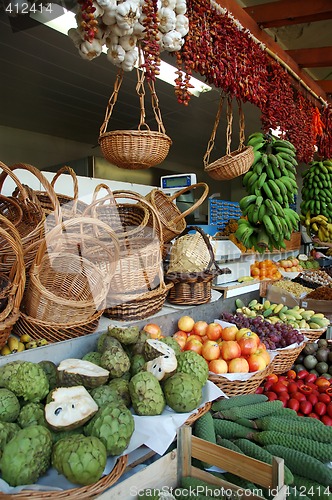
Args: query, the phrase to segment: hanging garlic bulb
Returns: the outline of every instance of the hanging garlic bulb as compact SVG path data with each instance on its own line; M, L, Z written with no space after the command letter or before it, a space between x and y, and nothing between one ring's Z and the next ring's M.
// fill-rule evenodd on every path
M137 37L133 35L124 35L126 36L119 37L119 45L121 45L125 51L129 51L135 48L137 44Z
M173 30L163 35L162 40L163 45L164 49L170 52L172 52L180 50L184 41L181 35L178 31L174 30Z
M81 55L83 58L91 60L97 57L101 54L102 48L102 46L99 41L100 40L94 39L91 42L86 40L87 41L82 42L79 47L79 51Z
M189 22L188 17L182 14L180 14L176 16L176 24L175 28L181 35L183 38L189 31Z
M122 45L113 45L115 46L110 46L107 52L107 59L115 65L118 66L122 63L124 59L126 54L125 50L120 46Z
M159 23L159 29L162 33L166 33L175 29L176 21L176 15L174 11L168 8L163 8L163 7L158 11Z

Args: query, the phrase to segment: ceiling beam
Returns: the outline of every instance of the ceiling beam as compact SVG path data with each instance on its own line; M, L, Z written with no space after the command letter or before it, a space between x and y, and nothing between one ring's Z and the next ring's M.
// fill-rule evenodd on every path
M328 94L332 94L332 80L317 80L317 82L324 91Z
M301 68L326 67L332 66L332 47L309 48L305 48L289 50L286 50L286 52Z
M297 24L320 21L321 20L332 19L332 5L331 0L322 0L308 1L306 2L302 0L280 0L272 2L242 8L257 22L255 23L264 28L279 27L288 25Z
M215 0L222 7L226 9L246 28L272 52L284 62L311 90L325 101L328 99L325 92L308 74L301 70L298 64L282 49L280 45L275 42L272 37L265 32L259 27L254 19L238 4L236 0ZM279 0L278 4L284 0Z

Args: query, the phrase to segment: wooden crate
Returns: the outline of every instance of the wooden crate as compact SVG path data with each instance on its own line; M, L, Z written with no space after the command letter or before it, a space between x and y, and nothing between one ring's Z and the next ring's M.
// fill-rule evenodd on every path
M293 232L291 235L291 236L290 240L284 240L286 245L286 249L283 251L298 250L299 250L301 245L301 233L299 232Z
M226 470L265 488L269 488L273 496L273 500L286 500L287 488L284 484L284 460L275 456L271 465L267 464L193 436L191 427L183 425L178 431L177 449L167 454L142 470L116 485L101 495L98 500L133 500L137 498L137 494L145 489L150 490L152 495L153 490L167 491L171 492L171 488L175 489L180 483L181 477L193 477L210 483L213 487L243 494L243 497L259 500L263 499L254 492L250 492L191 465L192 458L211 463L223 470Z

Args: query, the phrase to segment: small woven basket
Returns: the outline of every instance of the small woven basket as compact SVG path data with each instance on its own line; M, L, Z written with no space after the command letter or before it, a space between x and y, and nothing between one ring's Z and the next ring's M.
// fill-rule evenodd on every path
M212 133L203 162L204 162L204 170L210 177L216 180L231 180L247 172L254 161L254 151L252 147L244 145L245 136L244 133L244 115L240 101L238 101L239 109L240 142L237 150L232 152L231 151L232 123L233 121L232 102L231 97L228 97L227 106L227 130L226 155L210 163L210 155L215 145L215 138L220 119L224 97L221 94L221 96L215 122Z
M62 217L67 218L77 215L81 215L86 208L87 204L78 199L79 194L77 177L75 172L70 166L64 166L58 170L51 181L51 185L54 190L59 203L62 208ZM55 191L55 184L59 177L64 174L68 174L71 178L73 186L73 196L65 195ZM46 215L48 215L54 211L54 207L48 191L35 191L38 200Z
M50 343L60 342L87 335L92 333L97 329L101 315L103 314L103 311L97 311L88 318L80 322L63 324L38 320L26 314L23 306L21 310L20 315L13 327L13 333L20 337L25 334L29 334L32 340L45 339Z
M299 331L307 338L310 343L314 342L317 340L326 332L327 328L327 327L324 328L315 330L313 329L300 329Z
M255 393L256 389L261 385L266 376L274 372L275 374L273 360L265 369L254 373L249 379L245 380L230 380L224 376L215 374L210 374L208 379L220 388L225 394L226 396L231 397L244 394L248 394Z
M167 272L165 276L166 283L173 283L174 287L170 291L167 299L169 303L180 305L195 305L207 303L211 300L212 280L219 274L226 274L231 272L228 268L220 269L216 263L214 257L214 253L209 239L202 229L200 227L190 226L184 232L185 236L189 231L196 230L202 237L209 255L209 261L205 270L198 272L187 272L184 268L183 272Z
M162 239L165 245L168 243L174 238L182 233L186 228L186 222L185 217L192 213L195 210L203 203L207 196L209 191L209 186L205 183L197 183L178 191L171 196L167 196L161 189L154 189L149 193L145 197L151 204L157 212L162 226ZM193 189L199 188L203 187L203 192L200 198L190 207L186 211L181 212L174 202L181 195Z
M273 364L273 373L277 374L277 375L285 373L292 368L295 361L301 352L304 348L307 342L302 342L299 346L292 348L287 348L271 351L273 353L277 353L272 362Z
M104 476L95 483L89 485L72 488L60 491L51 491L25 490L21 490L20 492L11 494L3 494L3 499L6 500L49 500L47 499L56 500L63 500L61 499L72 500L91 499L96 498L109 488L116 483L125 471L129 457L125 455L118 458L114 467L110 473Z
M199 408L197 412L192 414L185 422L185 425L189 425L189 426L193 425L196 421L197 420L205 414L209 412L211 408L212 404L212 402L207 402L206 404Z
M151 93L153 110L158 126L158 131L151 131L145 120L145 116L144 97L145 93L144 86L144 71L137 70L137 77L138 81L136 90L140 100L140 109L141 115L138 130L118 130L106 132L113 109L118 97L118 93L123 79L123 71L119 69L116 79L113 92L109 100L103 124L100 129L99 142L103 156L106 160L120 168L131 169L146 169L162 163L168 155L169 149L172 143L171 139L166 135L153 82L148 83Z
M117 237L110 227L97 219L82 217L77 217L65 221L48 232L39 247L32 267L30 271L30 278L24 298L24 303L27 314L39 320L57 323L73 323L87 320L98 309L104 309L105 301L118 261L120 252ZM108 237L110 244L106 245L96 237L92 231L96 226L99 231L103 230L104 238Z

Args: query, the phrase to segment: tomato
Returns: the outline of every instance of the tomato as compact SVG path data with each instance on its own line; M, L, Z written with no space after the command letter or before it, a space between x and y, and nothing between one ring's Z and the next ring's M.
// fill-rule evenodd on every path
M314 418L320 420L320 418L316 413L312 412L308 414L307 417Z
M287 387L281 382L279 381L272 385L271 390L277 393L286 392L287 392Z
M329 415L332 419L332 402L328 404L327 407L327 411L328 417Z
M291 381L290 381L288 385L288 391L290 394L294 393L298 391L298 386L295 382Z
M313 406L309 401L305 400L300 402L300 408L301 412L305 415L307 415L312 412Z
M279 399L278 398L278 396L275 392L271 391L267 391L269 392L265 392L265 394L268 398L271 401Z
M321 416L325 415L327 409L326 405L322 402L317 402L314 406L314 410L317 415Z
M294 398L301 402L302 401L306 401L306 397L305 394L304 394L300 392L297 392L292 394L292 398Z
M319 391L322 392L326 391L330 386L330 384L329 380L323 377L319 377L315 382L315 383L317 386Z
M297 399L293 398L290 398L287 402L287 407L292 409L296 411L298 411L300 407L300 403Z
M308 374L304 379L305 384L307 384L311 382L312 383L316 381L317 377L318 376L313 373L308 373Z
M313 390L312 389L310 386L303 384L300 387L299 385L299 389L303 394L307 395L311 394Z
M321 418L321 420L324 424L328 426L332 426L332 418L328 415L323 415Z
M314 405L318 402L318 398L317 394L313 393L312 393L307 396L307 400L310 401L311 404Z
M274 383L272 380L271 381L267 381L264 385L264 391L267 392L265 391L270 391Z
M265 391L264 390L263 386L261 386L257 388L255 392L257 394L261 394Z
M277 374L272 373L272 374L267 375L265 379L266 383L271 382L273 383L278 382L279 379Z
M284 407L286 408L287 407L288 399L290 399L285 396L290 396L286 393L282 393L284 394L279 395L278 399L282 402L283 406Z
M328 394L324 393L319 393L318 396L318 400L326 404L326 405L330 403L331 402L331 398Z
M291 380L295 380L296 379L296 375L297 375L295 371L293 370L288 370L287 374L287 378Z
M304 379L308 374L308 373L310 373L305 370L300 370L297 374L297 379L300 380Z
M331 396L332 398L332 387L329 387L325 389L325 393Z

